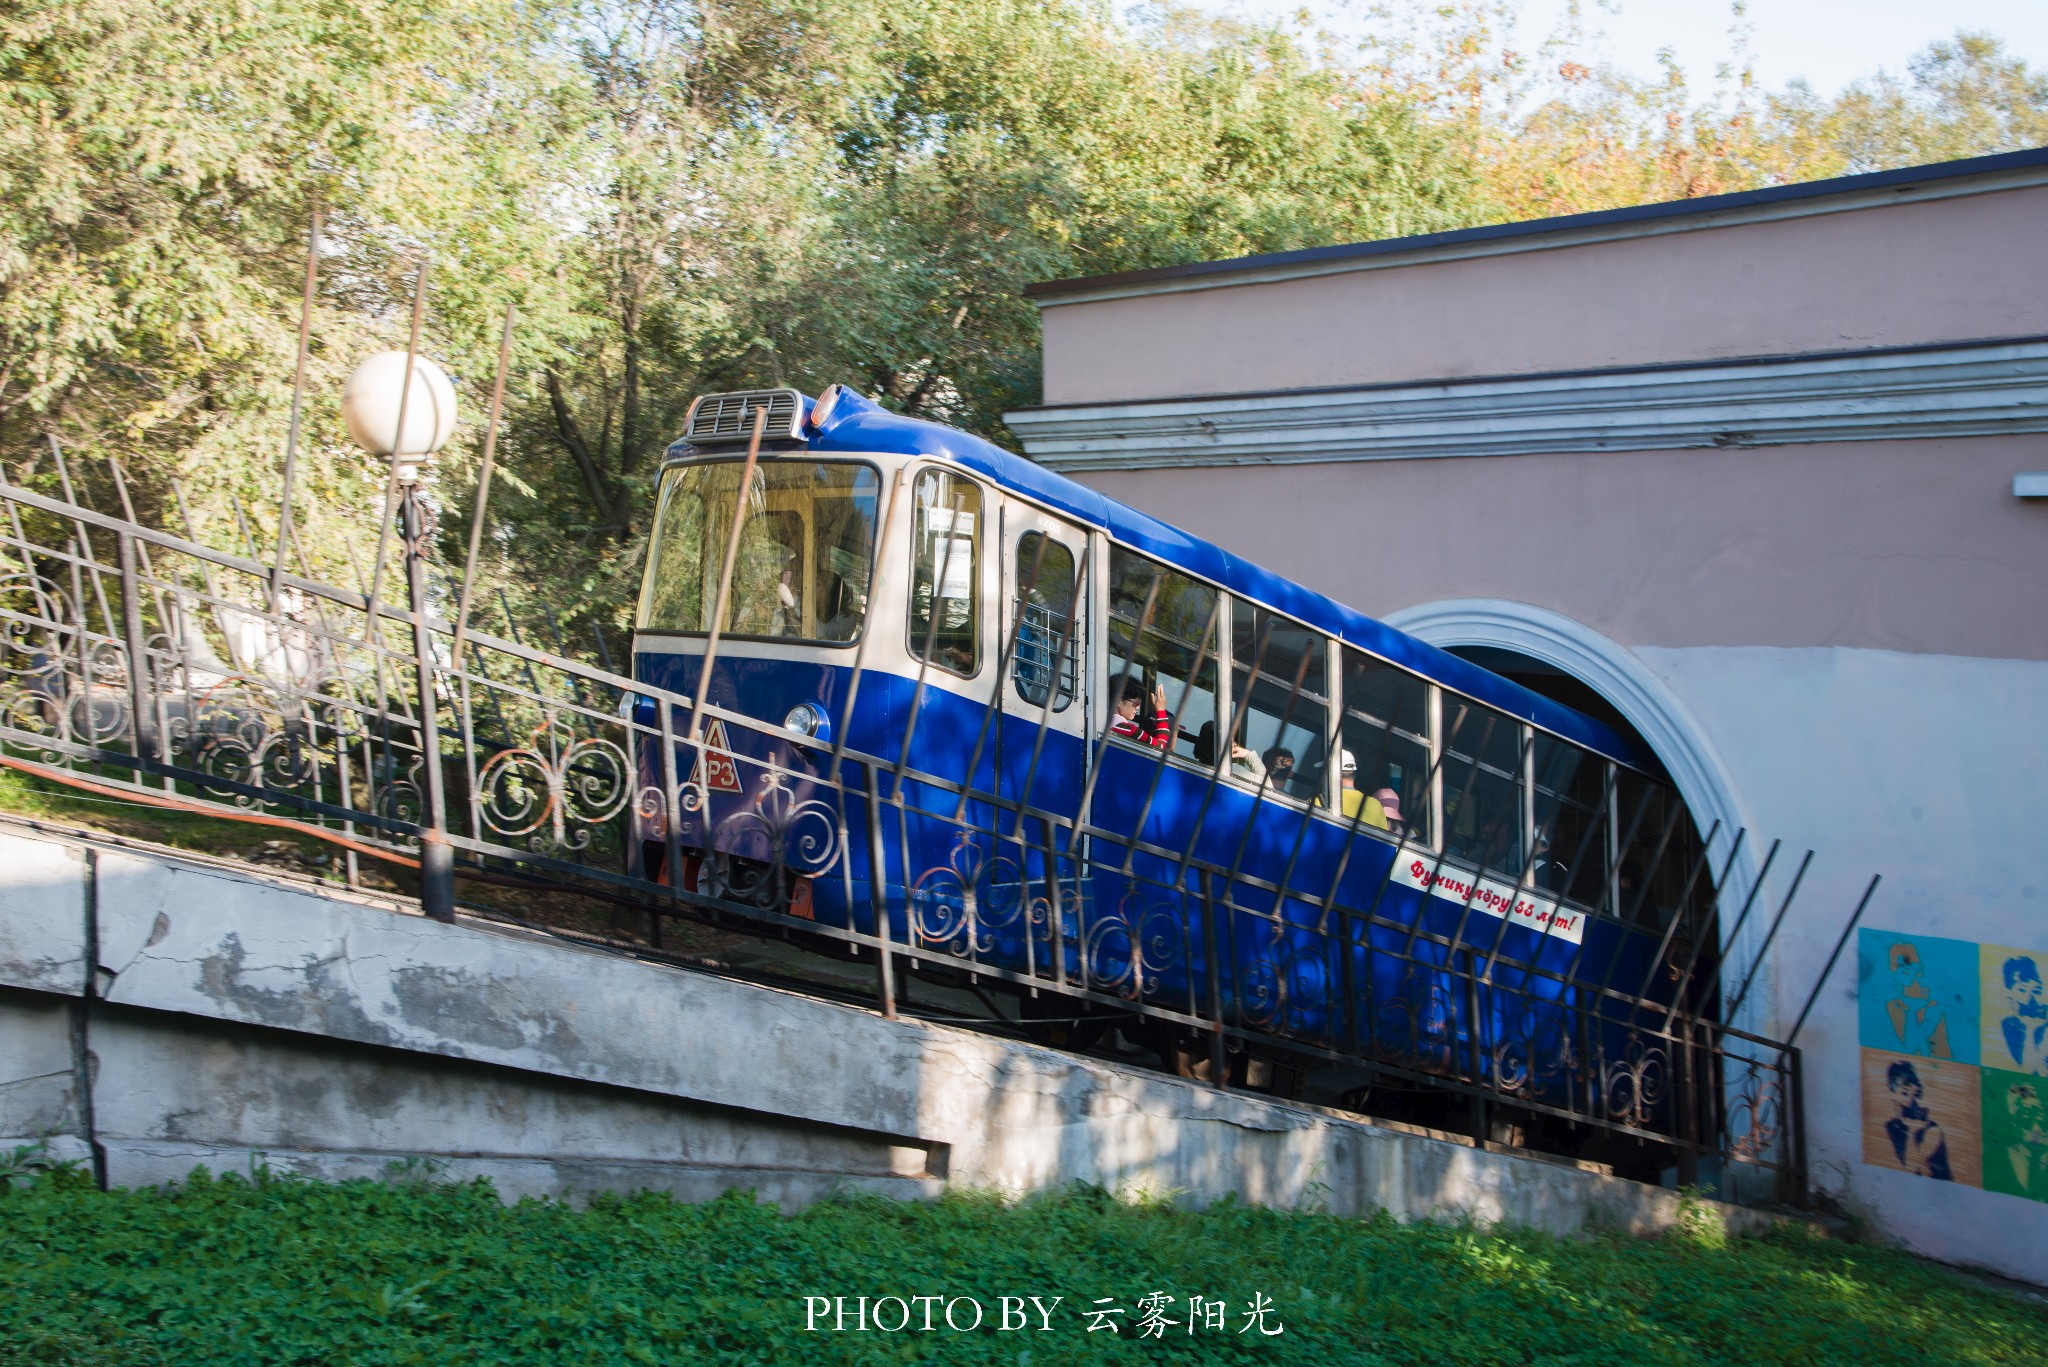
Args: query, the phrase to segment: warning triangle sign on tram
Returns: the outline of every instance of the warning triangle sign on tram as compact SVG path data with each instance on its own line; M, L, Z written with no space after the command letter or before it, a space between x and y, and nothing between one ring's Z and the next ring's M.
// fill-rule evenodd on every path
M736 793L742 792L737 766L722 719L713 718L704 728L702 743L693 780L704 788Z

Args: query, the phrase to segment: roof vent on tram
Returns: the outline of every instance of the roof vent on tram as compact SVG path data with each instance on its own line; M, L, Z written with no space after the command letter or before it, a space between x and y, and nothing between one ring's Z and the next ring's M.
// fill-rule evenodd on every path
M684 440L692 445L703 445L744 442L752 437L755 410L765 405L769 413L763 434L766 441L802 440L805 397L792 387L722 393L701 396L692 404L687 418Z

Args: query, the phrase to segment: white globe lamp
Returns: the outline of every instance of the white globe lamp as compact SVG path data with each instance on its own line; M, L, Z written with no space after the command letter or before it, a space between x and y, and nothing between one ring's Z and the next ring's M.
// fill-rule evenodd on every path
M422 356L412 357L412 382L406 387L407 358L405 352L389 351L370 356L357 367L345 383L341 401L342 417L354 441L372 455L393 458L402 483L416 480L419 463L431 457L451 438L456 421L456 394L450 378L436 363Z

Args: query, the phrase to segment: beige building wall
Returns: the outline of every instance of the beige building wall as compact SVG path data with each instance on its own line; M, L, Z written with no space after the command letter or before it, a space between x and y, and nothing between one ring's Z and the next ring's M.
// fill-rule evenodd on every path
M1060 404L1522 374L1846 350L2048 333L2048 271L2039 268L2048 231L2048 185L1967 196L1565 246L1536 236L1484 254L1410 264L1406 256L1372 258L1339 273L1115 297L1112 290L1044 300L1044 403Z
M1625 646L1834 646L2048 661L2048 501L2013 498L2014 473L2048 467L2048 436L1847 442L1756 449L1570 453L1474 459L1432 459L1076 473L1081 481L1376 617L1437 599L1506 598L1566 614Z

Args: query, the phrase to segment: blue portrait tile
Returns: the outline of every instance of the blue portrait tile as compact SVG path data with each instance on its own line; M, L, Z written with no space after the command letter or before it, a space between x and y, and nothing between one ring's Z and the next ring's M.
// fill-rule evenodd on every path
M1978 1064L1980 1055L1979 1017L1980 957L1975 942L1867 928L1859 931L1858 1010L1860 1045L1897 1054Z

